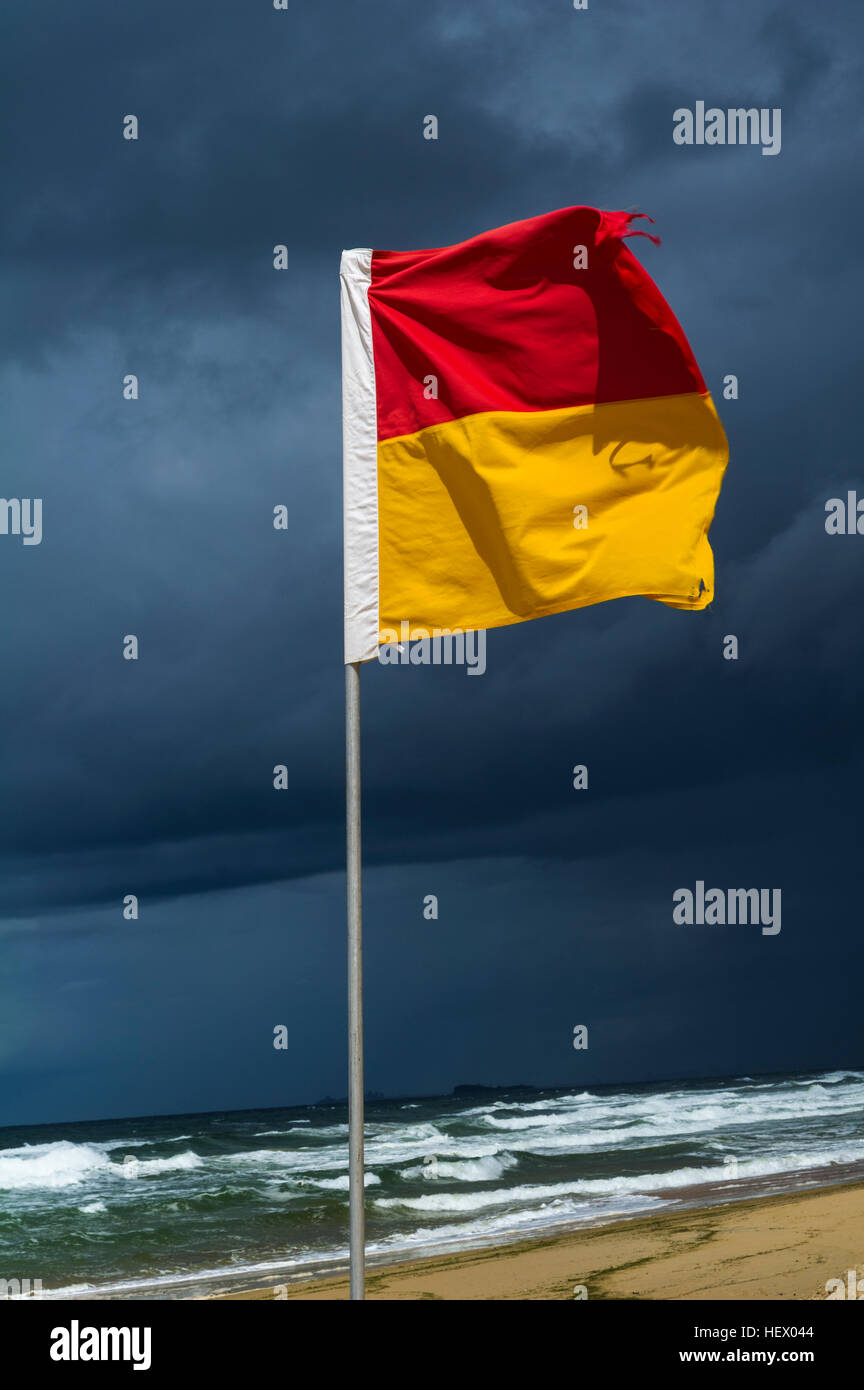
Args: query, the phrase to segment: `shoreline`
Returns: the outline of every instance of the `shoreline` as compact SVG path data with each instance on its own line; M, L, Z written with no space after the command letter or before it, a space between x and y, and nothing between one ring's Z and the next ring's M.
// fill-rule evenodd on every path
M644 1231L654 1232L653 1258L661 1251L663 1231L669 1223L701 1217L723 1225L723 1213L733 1208L755 1213L784 1201L851 1193L850 1212L864 1211L864 1159L742 1178L723 1175L709 1183L655 1189L644 1193L646 1204L633 1209L607 1210L589 1218L553 1221L472 1238L470 1234L437 1241L432 1230L426 1245L367 1250L367 1283L370 1288L420 1270L453 1268L480 1262L488 1272L492 1263L526 1251L584 1243L604 1236L615 1237L610 1264L615 1264L627 1243ZM187 1301L347 1297L348 1277L347 1249L299 1261L288 1256L263 1255L260 1261L233 1268L216 1265L163 1275L134 1277L97 1284L59 1285L42 1289L41 1298L54 1301ZM864 1267L864 1238L859 1259L845 1267ZM455 1297L498 1297L480 1292ZM369 1297L400 1297L404 1295L369 1293ZM423 1294L425 1298L451 1295Z
M711 1205L679 1205L661 1212L502 1244L374 1265L367 1269L367 1299L372 1300L617 1300L774 1300L811 1301L827 1299L826 1281L846 1278L848 1269L864 1270L864 1182L858 1176L821 1188L810 1185L770 1195L731 1198ZM323 1277L193 1296L198 1301L347 1301L348 1277L341 1271Z

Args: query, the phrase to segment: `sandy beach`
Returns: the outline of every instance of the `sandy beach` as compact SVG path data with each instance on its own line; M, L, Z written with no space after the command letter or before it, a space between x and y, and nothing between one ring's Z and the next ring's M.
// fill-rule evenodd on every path
M864 1182L850 1185L664 1213L545 1239L379 1267L368 1274L367 1297L374 1300L573 1300L576 1286L584 1286L589 1300L824 1300L828 1279L845 1277L851 1268L864 1274ZM301 1284L237 1291L216 1296L230 1299L347 1300L347 1280L341 1276Z

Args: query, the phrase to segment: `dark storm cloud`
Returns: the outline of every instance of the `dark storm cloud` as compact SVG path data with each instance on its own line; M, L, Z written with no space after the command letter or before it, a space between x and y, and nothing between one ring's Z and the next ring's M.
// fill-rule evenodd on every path
M820 152L821 131L807 127L808 104L826 82L854 82L843 48L806 6L765 18L752 5L727 6L720 18L667 6L660 34L657 8L618 5L586 22L559 4L499 3L472 17L456 2L406 8L396 3L287 14L200 2L178 7L169 34L161 32L153 12L128 7L107 17L101 2L53 17L50 34L35 35L31 24L7 46L3 90L13 136L8 175L16 191L6 219L5 246L17 263L10 296L17 332L7 336L7 350L24 353L77 318L116 324L135 295L186 296L192 278L197 313L222 312L239 305L265 313L274 291L266 254L274 240L285 240L309 274L318 259L332 275L332 257L344 244L433 244L471 234L490 216L504 220L547 207L551 184L560 201L620 201L650 172L650 192L657 198L656 169L682 163L670 139L670 112L697 82L719 102L737 100L743 84L760 104L782 103L800 151ZM739 151L699 151L714 188L725 179L752 194L763 176L756 160L744 171ZM417 140L422 115L435 108L444 123L438 146ZM120 140L120 117L131 110L142 122L139 142ZM641 50L651 54L637 69L609 57ZM594 82L584 79L595 59L603 64ZM67 62L70 46L83 62Z
M707 614L680 614L638 599L490 633L488 674L366 667L363 676L367 864L383 883L379 928L391 944L429 864L491 952L500 916L486 863L513 885L513 917L496 966L516 982L531 967L518 916L574 891L569 874L587 874L580 920L617 921L614 882L630 878L649 913L708 859L718 882L795 882L798 903L820 901L812 882L830 884L832 933L852 953L857 889L850 866L861 763L861 564L857 538L824 535L824 501L862 483L858 422L860 133L860 24L853 4L599 3L577 14L565 2L273 8L188 0L178 7L83 6L7 16L0 68L0 107L12 132L5 158L2 494L44 497L45 539L37 548L0 536L2 804L0 906L16 954L3 1000L16 1075L49 1076L50 1064L20 1021L28 998L80 1018L89 979L109 1001L132 969L145 999L159 995L159 951L117 940L116 904L131 891L175 933L194 1015L194 921L254 920L259 964L312 874L329 945L319 979L341 971L339 870L343 853L338 254L344 245L431 246L567 203L642 208L654 217L664 244L631 243L683 322L730 434L731 462L712 533L718 599ZM674 146L672 110L696 102L783 107L783 153ZM465 991L481 1001L460 1045L500 1080L520 1055L487 1053L495 1007L477 953L459 961ZM139 1094L138 1109L257 1102L275 1091L222 1090L201 1057L186 1092L158 1102L170 1063ZM100 1070L109 1002L81 1036L74 1093L120 1114ZM452 1056L430 1063L420 1043L371 1084L407 1089L461 1079ZM557 906L548 921L547 967L575 979L571 939ZM334 1042L317 1072L291 1094L339 1089L340 1050ZM752 1030L699 1065L773 1055ZM384 970L386 989L429 964L418 942ZM665 969L720 1018L673 945ZM563 1008L544 996L524 1029L561 1028ZM801 991L807 968L783 935L776 946ZM529 1051L535 1081L558 1075L550 1051ZM681 1030L653 1053L655 1070L673 1066ZM121 140L121 118L131 111L142 120L138 143ZM719 401L724 373L740 375L741 400ZM588 796L572 791L569 768L590 765ZM651 975L644 1010L656 1010L668 987ZM125 373L140 375L141 400L119 398ZM141 660L121 661L122 636L140 636ZM739 635L741 660L722 661L722 637ZM426 112L442 122L437 144L420 137ZM289 506L287 536L269 524L276 503ZM272 790L273 764L288 765L290 791ZM272 271L274 243L288 244L289 271ZM606 972L599 936L584 968ZM285 949L290 964L306 949L300 928ZM62 967L39 943L64 940ZM216 994L237 967L232 946ZM610 982L605 1016L622 1013ZM620 1050L604 1074L628 1072Z

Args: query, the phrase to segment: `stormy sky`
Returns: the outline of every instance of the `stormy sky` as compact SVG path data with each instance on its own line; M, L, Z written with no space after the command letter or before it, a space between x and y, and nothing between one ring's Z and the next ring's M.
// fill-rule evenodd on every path
M454 243L489 227L576 203L649 212L663 243L629 242L679 316L722 414L732 456L711 535L717 565L715 604L693 615L634 598L489 633L487 672L369 665L362 670L368 1087L390 1094L448 1091L457 1082L567 1084L862 1065L861 824L864 537L825 534L825 501L864 486L860 449L861 6L746 0L591 0L586 12L562 0L377 0L273 7L272 0L153 0L144 7L83 0L71 7L12 6L2 19L2 496L43 498L43 543L0 534L0 1124L284 1104L345 1093L344 827L338 263L342 247L406 248ZM781 888L783 930L674 925L672 893L699 880L710 886ZM697 103L782 109L782 148L676 146L672 112ZM588 764L589 790L573 791L574 764ZM721 399L725 374L739 376L739 400ZM139 637L140 660L123 660L124 635ZM125 374L139 376L140 399L123 400ZM588 1051L572 1049L574 1025L588 1025ZM140 898L138 921L123 919L124 895ZM273 270L273 245L288 246L288 269ZM723 660L725 635L738 636L739 660ZM439 140L422 139L428 113L439 117ZM288 790L273 790L274 765L288 767ZM128 113L139 117L138 141L121 136ZM425 895L439 897L438 920L423 919ZM272 528L276 505L288 507L288 531ZM288 1026L287 1052L271 1045L277 1024Z

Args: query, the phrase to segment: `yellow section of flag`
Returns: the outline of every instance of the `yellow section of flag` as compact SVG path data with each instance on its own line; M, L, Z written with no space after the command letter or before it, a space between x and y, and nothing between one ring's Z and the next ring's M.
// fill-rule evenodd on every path
M392 641L407 620L410 629L496 627L629 595L646 595L680 608L702 609L713 596L713 556L706 536L726 462L726 439L710 397L690 394L538 412L488 412L444 423L378 443L379 615L382 641Z

